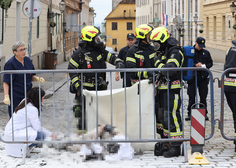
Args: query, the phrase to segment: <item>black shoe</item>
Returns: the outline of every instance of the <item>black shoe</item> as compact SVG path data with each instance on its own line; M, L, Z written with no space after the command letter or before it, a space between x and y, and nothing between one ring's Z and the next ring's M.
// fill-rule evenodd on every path
M172 148L168 151L163 153L163 156L167 158L173 157L180 156L180 146L172 146Z
M190 116L189 116L185 118L185 121L187 121L191 120Z
M167 143L166 143L159 142L155 144L154 153L155 156L163 156L163 153L168 151L169 149L169 145L168 147Z
M207 121L209 121L209 119L207 115L205 117L206 122Z

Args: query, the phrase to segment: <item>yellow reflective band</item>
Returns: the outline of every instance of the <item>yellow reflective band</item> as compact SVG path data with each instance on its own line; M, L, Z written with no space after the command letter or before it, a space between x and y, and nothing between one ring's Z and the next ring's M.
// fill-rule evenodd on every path
M76 76L77 77L75 77L71 80L72 84L73 84L80 79Z
M97 58L97 60L100 60L102 57L100 54Z
M123 62L124 61L119 58L118 57L115 61L115 65L117 61L119 61L123 63Z
M153 54L149 55L149 59L150 59L154 58L155 54L154 52Z
M166 59L166 56L162 56L161 59L162 60Z
M161 127L162 127L164 126L160 123L156 123L156 126Z
M154 65L156 68L156 66L160 61L161 60L157 60Z
M95 84L89 83L85 83L84 81L83 86L92 87L94 87Z
M234 137L236 137L236 133L235 132Z
M167 63L169 63L174 62L178 68L180 66L179 63L175 58L170 58L172 59L168 59Z
M148 78L147 71L144 71L143 73L143 77L147 79Z
M172 113L173 120L176 128L176 132L174 132L179 134L181 131L180 132L180 127L178 121L176 113L178 107L179 95L177 94L175 94L174 104L173 108ZM172 135L174 133L170 133L172 137Z
M107 55L107 60L106 58L107 62L110 62L111 55L110 51Z
M179 52L182 56L181 66L179 67L182 67L184 60L184 56L182 52L180 50Z
M74 67L78 68L79 66L78 62L77 64L71 57L70 62Z
M232 82L224 81L224 85L229 86L236 86L236 83Z
M144 59L144 56L143 55L139 55L135 53L136 54L134 54L136 58L139 58Z
M227 55L230 49L228 49L226 53L226 55Z
M137 73L137 77L141 76L142 72L138 71Z
M126 58L126 62L129 61L135 63L136 63L136 60L134 58L128 57Z
M171 85L171 89L177 89L181 88L181 85L179 84L174 84L176 85ZM167 89L168 89L167 84L166 85L162 85L157 88L161 90L164 89L162 90Z
M84 134L88 131L86 130L78 130L78 131L79 134L83 134L84 132Z
M172 137L175 136L179 136L183 135L182 131L178 133L172 132L170 132L170 136Z
M76 89L77 88L79 87L79 83L77 82L75 85Z
M162 63L161 62L157 68L162 68L165 64Z
M132 81L131 80L131 85L134 85L136 83Z
M168 134L170 132L168 130L163 128L164 133Z
M87 56L86 54L85 56L85 60L88 61L93 62L92 58Z

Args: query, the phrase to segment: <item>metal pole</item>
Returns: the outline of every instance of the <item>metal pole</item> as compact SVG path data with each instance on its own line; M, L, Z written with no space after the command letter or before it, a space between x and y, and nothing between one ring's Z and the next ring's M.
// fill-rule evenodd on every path
M75 32L74 30L74 50L76 50L76 42L77 32L77 28ZM77 23L75 26L77 27Z
M179 46L181 46L180 40L181 28L178 29L179 37Z
M34 0L31 0L30 16L29 23L30 30L29 31L29 42L28 47L29 45L29 49L28 53L29 51L28 55L29 53L29 58L31 58L31 51L32 53L31 49L32 50L31 46L32 40L32 27L33 13L34 4Z
M76 51L76 34L78 33L74 32L74 48Z
M70 36L71 40L71 44L70 42L71 48L71 53L70 51L72 57L72 18L73 12L70 16L71 23L70 24L71 38Z
M190 36L191 42L191 46L192 44L192 27L193 29L192 22L192 17L190 17L191 23L191 27L190 31L191 30L190 35L191 37ZM192 2L190 1L191 2L190 5L190 13L192 13ZM193 14L192 15L193 17Z
M195 28L195 42L197 38L197 20L195 23L196 27Z
M81 11L79 11L79 32L81 36Z
M64 9L63 16L63 49L64 57L64 61L66 61L66 57L65 44L65 11Z
M50 11L49 18L50 16L50 21L51 23L53 18L52 7L52 0L50 0ZM50 27L50 40L51 52L52 50L52 33L53 29L54 28Z
M188 0L188 46L190 46L190 0Z

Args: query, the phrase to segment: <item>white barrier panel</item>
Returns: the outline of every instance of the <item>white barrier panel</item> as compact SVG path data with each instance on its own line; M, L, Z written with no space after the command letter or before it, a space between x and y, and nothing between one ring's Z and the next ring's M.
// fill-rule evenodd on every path
M125 91L123 87L119 89L112 89L112 103L111 100L110 90L102 91L98 91L98 124L111 124L111 102L113 106L112 112L113 118L113 126L117 127L120 130L125 134ZM142 80L141 83L141 139L154 139L154 109L153 88L153 84L148 84L148 80ZM127 135L130 140L135 139L139 139L140 137L139 130L140 126L139 119L139 104L138 85L136 82L132 87L126 88L127 112ZM87 126L88 130L93 130L96 126L96 91L92 91L84 90L84 94L86 97L86 110ZM136 151L140 149L143 150L154 150L154 143L133 143L132 146Z

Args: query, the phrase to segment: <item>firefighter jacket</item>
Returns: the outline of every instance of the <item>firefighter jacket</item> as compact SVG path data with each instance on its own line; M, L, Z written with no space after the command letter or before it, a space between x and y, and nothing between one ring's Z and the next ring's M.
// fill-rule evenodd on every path
M230 92L236 92L236 72L234 71L228 71L230 72L226 73L226 79L224 81L224 90ZM229 68L236 68L236 46L231 47L228 51L227 50L225 61L224 70L228 69Z
M206 49L201 49L200 51L196 49L195 49L194 60L194 67L198 62L202 62L201 63L206 65L206 68L210 69L213 65L213 61L209 52L210 51L204 50ZM197 71L197 75L202 77L203 78L207 78L209 76L208 72L204 71ZM195 76L195 73L193 73L193 76ZM194 47L195 48L195 44Z
M179 46L174 46L170 47L169 45L169 49L166 50L166 54L165 54L162 56L158 57L158 58L155 63L155 67L158 68L181 68L183 64L184 59L184 55ZM169 85L170 89L181 89L181 81L180 83L181 77L181 72L179 71L169 71ZM161 76L160 80L161 80L160 84L158 87L158 89L162 90L164 89L168 89L167 78L167 71L161 71Z
M106 69L106 62L108 62L112 64L112 65L116 65L119 62L123 62L122 60L113 55L109 52L107 50L101 51L96 48L92 45L88 43L87 43L85 48L78 47L80 48L74 52L69 62L68 69ZM95 73L83 73L83 85L86 89L91 90L95 90ZM76 90L80 87L81 81L81 74L79 73L69 73L72 85L76 88ZM106 80L106 72L101 72L103 73L97 73L97 82L101 82L101 78L103 81ZM82 41L80 44L81 47L81 43L86 43Z
M137 40L135 44L127 51L126 60L126 67L129 68L154 68L154 58L156 54L154 50L154 47L149 44L146 44L138 40ZM141 71L139 72L131 73L131 79L139 79L139 75L140 77L140 79L146 79L152 75L152 73L151 72Z

